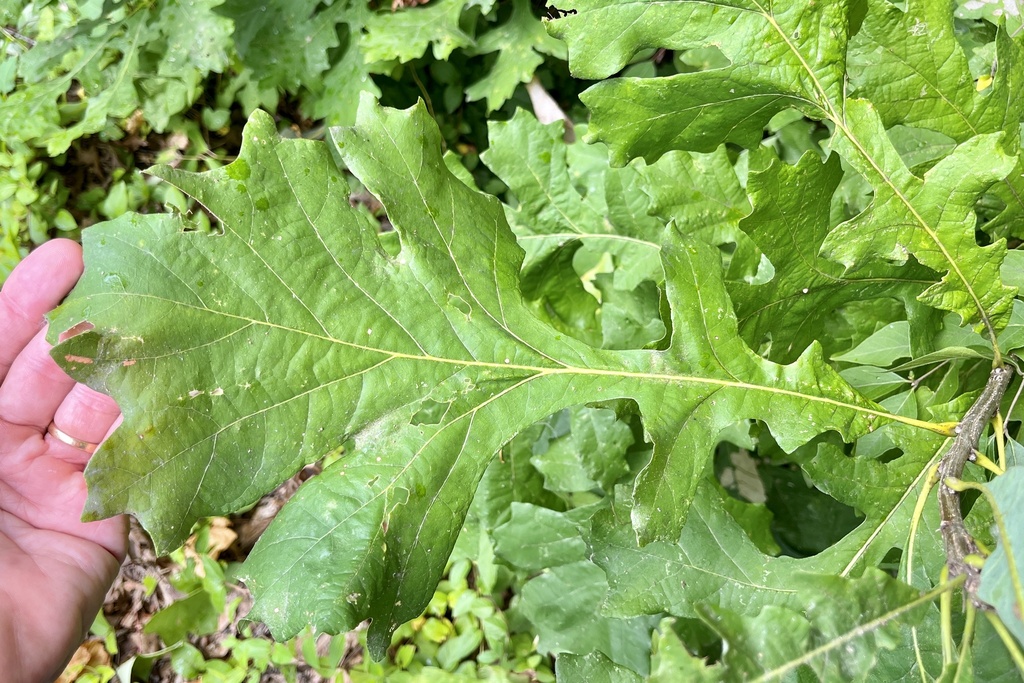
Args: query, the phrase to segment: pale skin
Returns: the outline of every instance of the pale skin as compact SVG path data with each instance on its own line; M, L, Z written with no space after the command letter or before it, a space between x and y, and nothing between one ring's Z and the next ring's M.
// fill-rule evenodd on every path
M71 380L50 357L45 337L45 314L55 307L72 288L83 270L81 248L70 240L54 240L38 248L14 270L0 292L0 670L3 680L13 683L48 683L54 681L87 632L126 553L126 520L121 517L83 524L80 519L87 493L83 473L89 454L84 450L64 443L46 432L51 421L62 431L81 441L99 443L108 436L121 416L115 401Z

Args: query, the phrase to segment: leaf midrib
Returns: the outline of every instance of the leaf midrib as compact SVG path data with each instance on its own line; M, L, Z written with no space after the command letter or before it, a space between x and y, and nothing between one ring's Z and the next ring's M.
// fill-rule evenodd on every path
M249 325L264 326L287 333L293 333L366 352L386 355L387 361L398 359L452 365L471 368L513 370L532 373L535 378L558 375L572 375L619 378L674 384L694 384L755 391L792 397L842 408L872 416L904 423L938 433L947 433L940 427L930 423L821 396L745 382L678 374L652 373L571 366L556 360L560 367L554 367L465 359L457 359L387 350L355 343L267 321L258 320L222 311L217 311L148 294L125 292L94 293L93 298L114 297L121 300L132 297L150 299L244 322ZM656 351L636 351L653 355L666 352Z

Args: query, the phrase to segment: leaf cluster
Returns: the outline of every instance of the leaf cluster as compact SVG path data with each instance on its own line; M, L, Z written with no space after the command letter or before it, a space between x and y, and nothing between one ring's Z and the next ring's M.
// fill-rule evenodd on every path
M879 680L1013 677L1019 627L1020 585L1010 568L984 577L1001 621L952 613L936 504L928 496L933 467L994 366L1010 363L1024 343L1018 290L1021 217L1022 38L979 20L957 19L936 3L701 2L655 3L579 0L547 28L567 44L570 69L579 78L603 79L582 95L593 116L584 137L596 145L566 144L561 124L543 126L525 112L492 126L484 162L509 190L503 201L478 190L422 104L401 112L379 106L364 92L353 126L330 129L328 143L279 139L270 116L253 114L236 162L203 175L161 166L152 172L204 206L217 221L216 235L190 229L179 217L130 215L87 231L88 272L52 322L54 335L87 319L94 327L54 350L69 373L120 399L126 422L89 464L87 518L134 512L165 550L183 542L196 520L246 506L304 465L340 448L346 454L299 490L264 536L242 570L258 616L285 638L305 627L341 632L371 617L368 647L381 656L403 624L426 609L453 550L475 534L510 571L529 574L516 607L566 680L679 680ZM993 519L1016 531L1006 444L1021 420L1008 395L994 435L994 496L967 506L967 524L984 545L1011 546L1015 531L988 535ZM446 56L466 40L450 3L438 2L428 28L409 25L411 14L377 15L403 28L403 48ZM612 76L652 48L673 50L680 73ZM381 202L393 232L350 204L344 168ZM984 487L988 474L969 471L963 477Z
M134 177L102 181L103 195L95 201L96 187L69 199L68 167L83 163L89 152L80 153L83 141L121 142L127 150L162 147L164 135L189 135L191 155L207 155L211 138L232 137L232 128L259 106L297 121L313 136L325 125L352 124L360 91L403 103L421 95L436 98L450 144L486 143L484 116L512 99L518 86L531 80L546 58L564 60L564 45L548 36L527 1L478 3L455 0L426 7L378 7L362 2L240 2L220 0L75 1L25 0L0 8L5 50L0 62L0 239L0 277L10 270L30 245L41 243L59 231L74 238L78 227L128 210L150 210L148 196L117 212L126 187L149 194L132 166L154 162L121 158ZM112 206L94 210L110 193ZM465 80L463 74L484 73L482 78ZM466 107L479 100L487 105Z

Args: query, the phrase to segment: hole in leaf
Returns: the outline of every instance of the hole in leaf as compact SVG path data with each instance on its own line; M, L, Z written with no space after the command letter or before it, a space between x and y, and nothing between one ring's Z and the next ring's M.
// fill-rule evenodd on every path
M459 310L459 311L468 318L472 315L472 306L461 297L455 294L450 293L448 296L448 304Z
M213 214L203 205L196 201L192 207L190 213L184 213L178 214L180 219L183 232L198 232L207 234L213 236L220 236L224 234L224 227L214 214Z
M450 406L450 402L442 403L429 399L425 399L420 405L420 409L415 413L411 419L411 423L415 425L434 425L438 424L442 421Z

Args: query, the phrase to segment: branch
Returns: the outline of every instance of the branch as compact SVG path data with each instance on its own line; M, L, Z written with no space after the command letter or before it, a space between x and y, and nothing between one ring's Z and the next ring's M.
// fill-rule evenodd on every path
M986 609L990 608L976 596L980 581L980 569L971 563L968 557L979 555L978 547L965 527L960 507L960 494L945 484L949 478L960 479L966 462L972 459L982 432L997 410L1013 375L1012 368L1003 366L994 368L982 393L955 428L956 437L939 463L938 472L939 489L938 496L941 518L940 529L943 539L951 579L965 575L964 592L978 608Z

